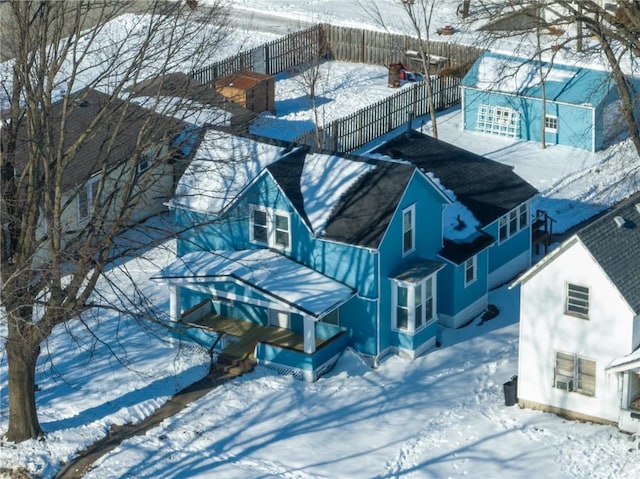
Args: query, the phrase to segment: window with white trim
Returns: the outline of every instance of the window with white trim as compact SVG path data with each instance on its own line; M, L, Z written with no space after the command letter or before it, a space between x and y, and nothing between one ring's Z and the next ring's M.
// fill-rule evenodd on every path
M412 205L403 210L402 219L402 245L403 256L415 250L415 205Z
M396 281L392 280L393 291L393 329L412 334L418 331L434 318L435 286L435 280L432 275L414 283Z
M576 392L590 396L595 396L596 378L596 362L573 354L559 351L555 353L554 378L553 388L571 392Z
M250 205L250 242L280 249L289 249L291 244L290 216L288 212L264 207L256 205Z
M545 131L550 132L557 132L558 128L558 117L554 115L545 115Z
M477 131L506 137L519 138L520 113L512 108L483 104L478 108L476 127Z
M472 283L476 280L477 260L477 256L473 256L473 257L468 259L465 263L465 280L464 284L467 286Z
M498 222L499 228L499 239L500 243L504 242L528 226L528 206L526 202L499 218Z
M78 222L86 221L93 213L95 206L95 202L97 198L98 187L100 179L100 175L97 175L89 179L86 184L81 187L78 193L77 209L78 217Z
M584 286L570 283L566 283L566 292L565 313L569 315L576 316L585 319L589 319L589 288Z

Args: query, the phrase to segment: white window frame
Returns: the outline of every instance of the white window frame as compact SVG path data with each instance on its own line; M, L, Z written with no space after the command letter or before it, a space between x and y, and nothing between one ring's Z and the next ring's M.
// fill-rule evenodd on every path
M565 289L565 314L587 320L589 319L590 299L590 287L581 285L574 283L566 282Z
M415 218L415 204L412 205L402 210L402 235L401 239L402 243L402 249L403 257L415 251L415 227L416 223ZM409 232L411 239L411 244L409 249L405 249L405 237ZM405 216L410 213L410 225L406 228L405 221Z
M399 332L412 335L420 331L437 319L436 312L437 284L436 275L432 274L415 282L400 281L392 279L392 329ZM398 308L406 309L407 313L407 327L403 328L398 325ZM407 291L407 302L406 307L398 305L398 288L405 288ZM420 291L420 297L416 299L416 291Z
M568 392L575 392L589 396L595 396L596 390L596 377L597 365L596 361L573 354L561 351L556 351L554 355L554 373L553 388L562 390Z
M88 220L92 216L94 209L94 204L96 199L98 184L101 178L101 175L95 175L88 180L80 189L77 196L77 219L78 223L82 223ZM85 205L83 210L83 200Z
M547 115L549 114L545 115L545 119L544 123L545 129L546 132L555 133L558 131L558 117L555 115Z
M478 110L476 122L476 130L485 133L513 138L519 138L520 117L520 113L516 110L509 107L483 104L481 104Z
M476 281L477 277L477 255L475 255L464 262L464 283L465 287L469 286ZM471 278L469 278L468 272L471 271Z
M266 207L259 205L249 205L249 228L250 242L255 244L264 245L274 249L291 250L291 216L289 212ZM254 214L255 210L266 214L266 218L267 242L257 240L254 235ZM287 225L287 229L278 228L277 221L277 217L286 218ZM279 233L286 233L287 237L287 245L278 242L277 237Z
M528 203L525 202L518 206L499 218L498 223L498 231L499 243L501 244L524 229L529 225L529 212Z
M137 164L137 174L139 175L150 169L150 168L152 164L152 160L151 158L146 156L147 155L143 155L140 159Z

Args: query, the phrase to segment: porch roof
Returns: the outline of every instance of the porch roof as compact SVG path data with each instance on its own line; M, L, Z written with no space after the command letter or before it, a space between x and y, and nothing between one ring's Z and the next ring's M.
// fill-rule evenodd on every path
M188 283L196 281L200 284L210 281L230 279L243 284L261 293L298 310L302 313L318 318L331 311L355 295L355 290L308 267L300 264L276 252L265 249L254 250L199 252L188 253L161 270L155 278L174 284Z
M613 360L607 365L605 369L610 372L622 372L636 369L640 369L640 346L631 353L625 356L617 358Z

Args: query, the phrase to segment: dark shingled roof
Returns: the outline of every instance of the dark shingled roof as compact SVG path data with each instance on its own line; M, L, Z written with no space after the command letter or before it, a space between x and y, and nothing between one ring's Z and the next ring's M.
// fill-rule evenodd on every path
M415 169L412 165L390 162L378 161L375 168L364 175L356 181L334 208L328 221L324 236L329 239L370 248L377 248L381 242L404 191Z
M401 135L377 148L374 152L413 163L426 173L431 173L438 178L444 187L454 192L458 200L471 211L484 227L520 204L537 194L537 190L514 172L513 168L418 132L413 132Z
M636 314L640 314L640 194L635 194L608 213L578 231L576 234L593 256ZM623 218L624 222L623 226L618 226L615 219L617 217Z
M490 235L482 231L478 231L477 235L471 241L463 242L455 242L445 238L443 247L438 254L442 257L458 265L463 263L470 258L494 243L495 239Z
M267 168L275 180L280 186L291 203L303 220L311 227L310 222L304 208L304 201L301 189L301 177L303 170L305 157L308 152L308 148L304 147L299 147L287 154L281 159L271 164ZM286 146L283 142L282 146Z
M346 191L330 213L322 238L374 249L378 247L395 211L409 180L415 169L413 165L347 155L343 155L348 159L375 165L373 169L363 175ZM304 220L311 226L304 207L300 183L306 154L310 152L308 148L300 148L267 167L272 176ZM322 152L330 157L334 153Z
M110 110L103 122L90 132L66 168L63 183L64 188L71 188L86 181L95 173L100 171L104 162L114 167L130 159L136 151L141 130L145 132L143 136L146 144L152 144L156 142L167 143L177 134L188 126L184 122L152 112L135 104L126 102L90 88L86 88L72 94L67 104L66 122L63 149L70 148L81 136L86 134L91 121L106 107ZM29 158L29 146L24 121L20 126L15 152L17 173L21 172ZM50 122L54 125L53 139L59 138L59 131L60 120L63 116L64 101L60 100L52 105ZM118 138L109 146L114 133Z

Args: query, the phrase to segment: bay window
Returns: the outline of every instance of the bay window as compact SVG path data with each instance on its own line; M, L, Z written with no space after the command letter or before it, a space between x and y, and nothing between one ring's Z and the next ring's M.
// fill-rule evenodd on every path
M412 333L416 332L425 326L430 320L434 319L435 283L432 275L415 282L403 282L392 280L393 290L393 328L403 332Z

